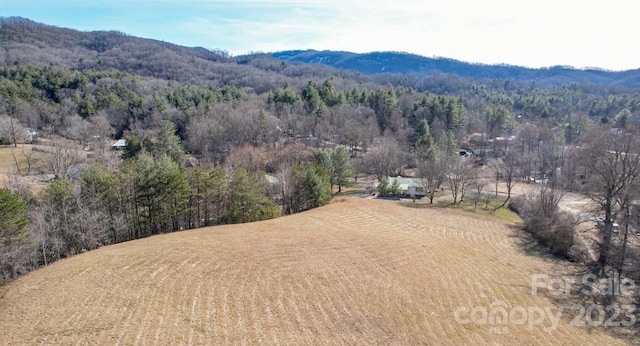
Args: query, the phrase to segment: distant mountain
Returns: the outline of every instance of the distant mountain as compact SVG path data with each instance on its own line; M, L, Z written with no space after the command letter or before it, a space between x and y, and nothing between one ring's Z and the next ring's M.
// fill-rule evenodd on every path
M282 64L282 61L265 54L241 57L233 57L223 51L216 50L212 51L201 47L186 47L158 40L136 37L117 31L81 31L44 24L20 17L0 17L0 66L10 66L16 64L40 67L52 65L63 66L73 70L84 70L91 69L123 72L152 78L205 85L229 85L240 88L249 88L260 94L284 85L294 85L298 77L303 75L324 78L342 72L329 66L306 64ZM342 73L360 81L371 78L355 73Z
M535 82L540 86L562 85L580 83L617 87L640 88L640 69L617 72L595 69L578 69L562 66L538 69L507 65L490 65L469 63L447 58L431 58L400 52L376 52L363 54L335 51L295 50L233 57L223 51L212 51L199 47L186 47L162 41L131 36L117 31L81 31L47 25L19 17L0 17L0 67L17 63L33 66L59 65L78 70L93 69L118 71L162 79L205 84L231 84L237 87L251 87L258 93L266 91L277 85L288 85L301 76L326 77L337 73L359 81L376 81L378 76L384 74L411 75L418 78L435 75L455 75L461 78L488 81L497 79L528 83ZM282 61L299 62L298 64L282 64Z
M38 66L56 64L76 69L91 68L111 68L126 72L138 72L143 69L146 75L180 79L182 71L191 69L189 65L222 62L232 60L218 52L213 52L200 47L190 48L160 41L135 37L116 31L98 31L86 32L52 26L35 22L21 17L0 18L0 53L0 64L11 64L17 62L28 65Z
M588 83L611 86L640 87L640 69L624 71L609 71L601 69L578 69L566 66L557 66L536 69L510 65L493 65L469 63L447 58L430 58L413 54L398 52L375 52L362 54L338 51L294 50L271 53L273 57L284 61L320 64L343 69L358 71L365 74L393 73L426 75L441 74L453 74L464 78L481 79L506 79L523 82L535 82L541 85L558 85L576 83Z

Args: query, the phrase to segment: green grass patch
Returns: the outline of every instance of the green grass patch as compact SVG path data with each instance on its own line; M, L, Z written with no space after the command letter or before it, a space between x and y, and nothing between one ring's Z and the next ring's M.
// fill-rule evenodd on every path
M521 218L515 213L507 208L507 206L497 209L504 201L504 199L500 198L501 199L490 201L486 207L484 202L479 202L476 207L472 201L464 201L460 204L454 205L449 201L436 201L432 204L429 203L428 199L414 202L402 202L402 204L408 207L421 208L443 208L452 210L456 210L472 214L479 217L497 220L509 224L517 224L522 222Z
M332 194L334 197L345 196L345 197L350 196L355 196L360 194L365 193L366 187L360 184L350 184L350 185L342 187L342 191L338 194L338 187L336 186L333 187Z

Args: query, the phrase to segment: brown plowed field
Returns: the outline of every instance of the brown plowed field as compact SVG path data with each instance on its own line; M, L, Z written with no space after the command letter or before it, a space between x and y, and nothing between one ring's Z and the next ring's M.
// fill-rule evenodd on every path
M561 264L523 253L514 230L498 222L446 209L413 209L391 201L346 199L312 211L262 222L209 228L175 233L110 246L55 263L0 287L0 344L23 345L41 344L156 345L204 344L355 345L450 345L543 344L547 345L624 344L599 329L592 330L569 326L569 318L562 319L556 328L549 332L543 330L550 322L529 328L528 323L459 323L454 316L458 308L490 307L497 302L503 302L508 309L538 307L558 310L549 297L531 294L531 274L554 273L566 269Z

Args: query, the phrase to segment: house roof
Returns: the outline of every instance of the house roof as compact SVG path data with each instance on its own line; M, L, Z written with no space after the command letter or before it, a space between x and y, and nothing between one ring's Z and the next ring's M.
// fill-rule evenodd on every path
M422 187L422 184L421 179L417 178L403 177L397 176L399 177L387 177L388 184L390 185L394 184L394 181L398 180L399 185L401 190L405 191L409 189L409 187Z
M268 183L271 184L277 184L279 183L279 179L275 176L270 174L265 174L265 178Z
M126 139L119 139L111 146L114 147L126 147Z

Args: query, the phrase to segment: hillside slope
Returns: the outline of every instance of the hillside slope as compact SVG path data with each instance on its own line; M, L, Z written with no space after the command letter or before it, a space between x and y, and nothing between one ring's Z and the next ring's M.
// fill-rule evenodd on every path
M485 324L459 324L453 314L459 308L487 307L502 302L509 307L539 307L557 310L548 297L531 294L531 275L538 273L558 273L560 264L523 254L511 229L497 222L445 210L414 209L389 201L347 199L309 212L263 222L203 229L164 235L103 248L59 262L0 287L0 344L256 344L383 344L387 345L432 344L623 344L596 330L570 327L566 318L549 334L540 326L508 324L505 329Z
M76 70L85 70L89 69L118 71L142 76L174 81L210 85L233 85L239 87L251 87L262 93L275 85L293 84L291 76L303 75L308 72L306 68L297 66L281 67L281 61L264 55L239 62L224 51L211 51L201 47L186 47L162 41L131 36L117 31L81 31L53 26L18 17L0 18L0 66L10 66L16 64L41 67L56 65ZM328 76L339 71L335 68L310 66L314 73L324 76Z

